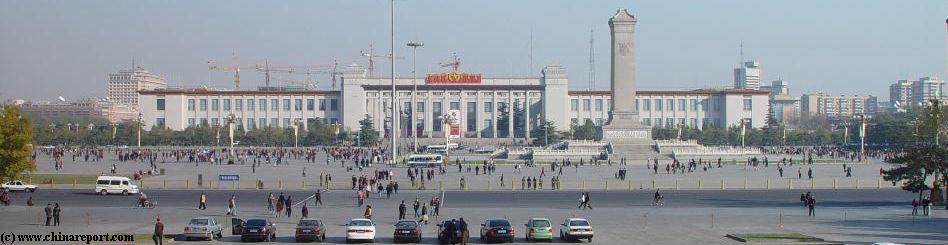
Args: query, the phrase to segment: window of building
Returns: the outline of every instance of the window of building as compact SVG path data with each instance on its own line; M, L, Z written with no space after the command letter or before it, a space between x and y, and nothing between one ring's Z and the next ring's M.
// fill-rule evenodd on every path
M690 99L690 110L693 111L698 111L698 103L699 103L697 99Z
M654 121L654 125L655 127L659 127L659 128L663 126L662 121L662 119L660 118L654 118L653 121Z
M668 111L674 111L675 108L674 99L666 99L666 107Z
M431 114L432 122L432 130L435 132L441 132L442 126L442 102L432 102L432 110Z
M493 110L493 103L491 102L484 102L484 112L487 113L491 113Z
M751 111L753 107L752 103L752 99L748 96L744 96L746 97L743 100L743 110L746 111Z
M333 111L337 111L338 109L338 100L336 99L330 99L330 110Z
M477 130L476 125L477 118L476 107L477 102L468 102L467 105L467 124L466 131L470 132L474 132Z
M707 99L703 99L701 102L701 110L705 112L708 112L709 110L709 104L711 102Z
M490 138L494 137L493 136L493 120L488 118L483 120L484 125L484 129L481 134L481 137Z
M220 104L219 99L211 99L211 111L218 111L220 108Z
M591 109L591 99L584 99L583 102L583 111L590 111Z
M302 111L303 109L303 100L301 99L295 99L294 104L294 110L297 111Z
M194 118L188 118L188 127L192 127L196 126L196 119Z
M294 126L291 124L291 120L288 118L283 118L283 126L288 128Z
M231 100L229 99L223 99L223 111L230 111L231 109Z
M307 99L307 110L310 111L314 111L315 107L315 100L313 99Z
M449 106L450 108L450 110L459 110L460 108L460 102L450 102Z
M219 126L220 124L220 119L218 118L211 118L211 125L214 126Z
M207 111L208 103L207 99L201 99L200 102L200 111Z
M290 99L283 99L283 110L286 111L290 111L291 106L290 103Z
M690 125L688 125L692 128L697 128L698 121L697 118L690 118Z
M267 101L264 99L259 99L258 102L258 107L260 111L266 111L267 109ZM262 124L261 127L265 127L265 124Z
M579 118L571 118L571 125L578 125L579 120L577 119Z
M205 127L206 127L210 124L208 124L208 119L206 118L201 118L200 121L200 126Z
M256 127L255 122L253 118L247 118L246 128L249 129L255 129ZM249 99L248 101L250 101Z
M188 103L187 105L188 111L195 111L195 100L193 99L188 99Z
M651 118L643 118L642 121L643 119L643 124L647 126L651 126L652 125Z
M258 120L259 124L258 126L262 128L268 127L267 126L267 122L265 118L259 118Z
M684 118L679 118L678 120L678 124L682 126L687 126L686 121L686 119Z
M165 99L163 98L158 98L156 101L156 109L159 111L164 111L165 109Z
M326 109L326 99L319 99L319 111L325 111Z
M596 118L595 121L595 125L600 126L602 126L603 120L602 118Z
M679 102L678 105L679 111L686 111L687 108L686 101L685 99L679 99L678 102Z
M644 111L640 108L641 102L641 100L640 99L636 99L635 103L635 107L636 111Z
M155 126L162 128L165 127L165 118L155 118Z
M271 118L270 121L270 126L273 127L280 127L279 123L279 119L277 118Z
M662 111L663 109L662 100L660 99L654 99L654 107L655 111Z
M270 108L271 111L279 111L279 100L277 99L271 99L270 102L271 105ZM272 124L271 126L273 126Z
M571 111L578 111L579 109L579 100L577 99L572 99L571 102Z
M595 110L596 111L602 111L603 109L603 100L601 99L596 99Z
M645 111L650 111L651 109L651 100L649 99L643 99L642 101L641 99L642 105L642 110Z
M420 113L424 113L425 111L425 102L416 102L416 107L414 108L415 112Z
M673 128L676 126L674 125L675 121L674 118L668 118L664 121L666 122L666 127L669 128Z
M236 111L242 111L243 109L243 100L241 99L235 99L235 101L234 106Z

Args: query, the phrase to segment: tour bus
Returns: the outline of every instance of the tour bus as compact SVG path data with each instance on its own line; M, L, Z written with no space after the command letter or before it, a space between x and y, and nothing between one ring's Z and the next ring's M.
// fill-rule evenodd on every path
M420 154L416 155L410 155L407 159L406 164L410 167L436 167L440 166L444 164L442 155L432 154Z
M456 143L451 143L447 145L447 147L444 145L427 145L425 148L425 152L434 153L445 153L447 148L450 147L450 149L458 149L459 145Z

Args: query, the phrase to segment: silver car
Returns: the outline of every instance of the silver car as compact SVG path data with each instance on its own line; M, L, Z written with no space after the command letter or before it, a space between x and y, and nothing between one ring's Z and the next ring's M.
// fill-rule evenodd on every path
M222 237L222 227L214 218L210 217L195 217L190 220L189 224L186 225L184 229L183 235L186 240L191 240L194 238L198 238L198 240L211 240Z

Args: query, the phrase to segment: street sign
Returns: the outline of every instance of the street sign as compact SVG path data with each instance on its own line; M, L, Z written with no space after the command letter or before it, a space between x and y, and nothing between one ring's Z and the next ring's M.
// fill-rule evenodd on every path
M219 181L238 181L240 180L239 175L219 175Z

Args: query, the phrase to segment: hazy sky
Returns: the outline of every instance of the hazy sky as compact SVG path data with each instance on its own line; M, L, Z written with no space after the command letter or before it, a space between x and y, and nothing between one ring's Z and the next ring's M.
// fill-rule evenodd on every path
M792 93L823 91L838 94L872 94L888 101L887 85L898 79L916 79L922 76L945 77L945 47L948 0L893 1L827 0L710 1L516 0L445 1L441 0L399 0L397 8L397 56L410 55L406 42L417 39L426 45L418 50L418 72L441 71L437 63L447 61L454 51L462 60L462 71L483 73L485 77L508 76L537 76L544 65L556 63L567 67L572 89L587 88L590 29L595 29L596 84L599 89L609 88L609 49L608 18L619 8L628 8L638 18L636 48L639 89L683 89L732 86L732 69L739 63L739 44L743 39L746 58L761 62L764 83L780 78L790 82ZM208 59L232 64L235 50L241 66L251 66L269 59L271 63L293 65L326 64L336 57L342 65L367 62L359 53L373 43L378 54L389 52L389 0L348 1L28 1L0 0L0 100L15 98L54 100L59 94L69 99L105 95L107 74L130 67L133 58L142 67L165 76L173 86L201 86L232 87L232 74L207 70ZM242 72L242 88L263 86L263 75L248 68ZM410 76L411 56L398 62L398 76ZM378 74L387 74L390 66L385 60L376 63ZM275 74L275 78L303 80L305 76ZM323 88L329 88L328 77L315 77ZM533 64L530 68L530 38L533 32Z

